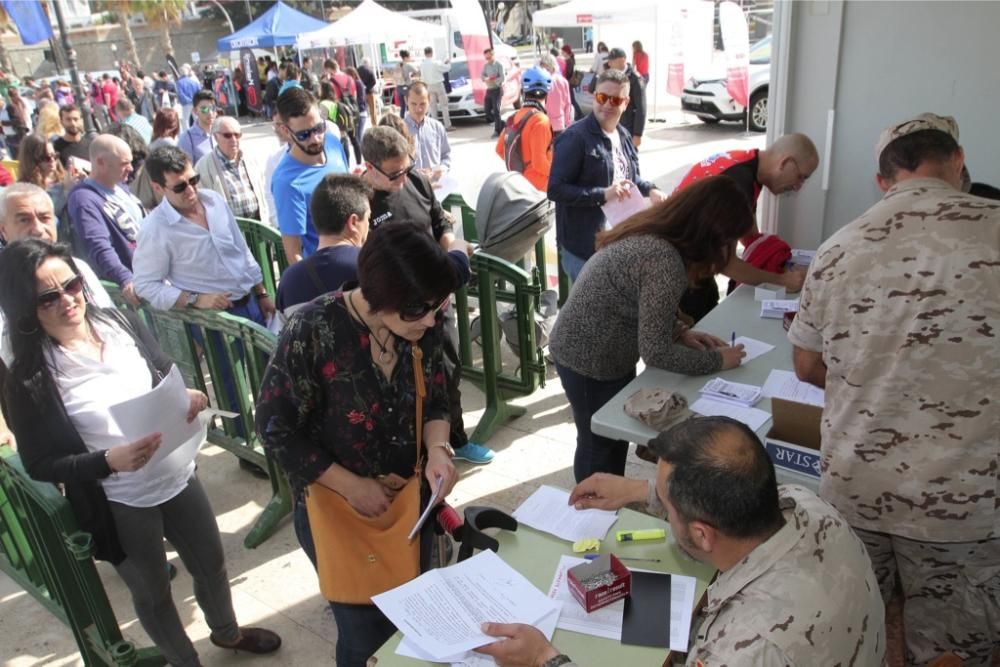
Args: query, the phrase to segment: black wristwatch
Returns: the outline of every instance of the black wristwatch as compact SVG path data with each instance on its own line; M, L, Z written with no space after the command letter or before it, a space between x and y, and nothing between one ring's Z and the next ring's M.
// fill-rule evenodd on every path
M568 663L573 662L571 658L564 654L560 654L543 663L541 667L559 667Z

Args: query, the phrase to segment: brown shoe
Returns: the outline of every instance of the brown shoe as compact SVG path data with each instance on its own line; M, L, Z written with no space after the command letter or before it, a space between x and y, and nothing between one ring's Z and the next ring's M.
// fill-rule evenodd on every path
M259 654L265 654L275 652L281 645L281 637L274 632L261 628L245 627L240 629L240 639L230 644L222 642L210 635L210 641L217 647Z

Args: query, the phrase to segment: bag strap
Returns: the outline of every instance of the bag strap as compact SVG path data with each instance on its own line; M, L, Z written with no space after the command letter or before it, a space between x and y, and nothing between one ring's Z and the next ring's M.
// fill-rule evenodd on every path
M418 343L414 343L411 348L412 352L416 397L416 430L417 466L419 466L422 444L422 429L423 405L426 394L426 388L424 374L422 364L422 350Z

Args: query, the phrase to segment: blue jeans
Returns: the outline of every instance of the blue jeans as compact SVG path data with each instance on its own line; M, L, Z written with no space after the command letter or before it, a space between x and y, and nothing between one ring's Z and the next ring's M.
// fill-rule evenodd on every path
M317 565L315 545L311 532L306 504L304 496L300 493L296 493L293 498L293 526L296 537L301 547L316 569Z
M598 436L591 431L591 420L594 414L629 383L635 376L634 371L624 378L612 380L597 380L580 374L560 364L557 359L555 366L570 404L577 431L577 446L574 459L574 476L578 483L599 471L624 476L629 442Z
M570 252L564 247L559 249L559 253L562 264L562 268L574 283L581 272L583 267L587 260L579 257Z
M368 659L396 632L396 628L388 618L374 605L360 605L330 602L337 628L338 634L335 657L337 667L365 667Z

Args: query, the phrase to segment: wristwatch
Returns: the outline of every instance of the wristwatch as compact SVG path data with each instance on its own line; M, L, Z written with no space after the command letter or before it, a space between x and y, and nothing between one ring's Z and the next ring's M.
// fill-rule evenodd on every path
M193 292L189 292L187 298L186 305L190 307L195 307L199 294Z
M560 654L543 663L541 667L559 667L568 663L573 662L571 658L564 654Z
M447 442L442 442L438 443L433 443L428 447L428 451L432 448L437 448L439 447L444 449L449 457L450 458L454 458L455 454L454 448Z

